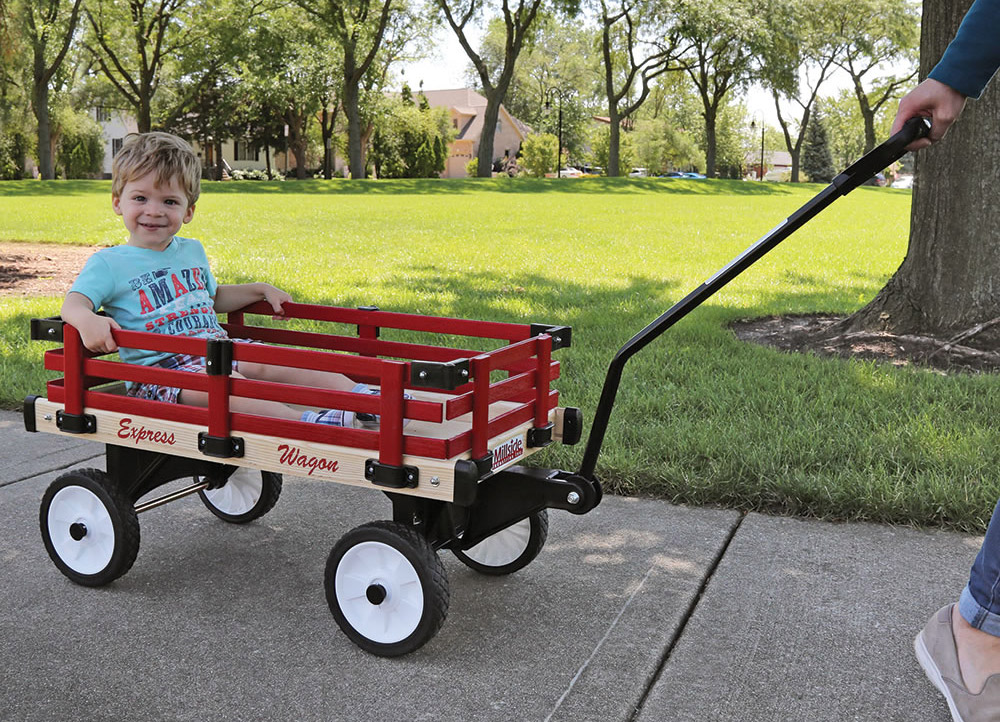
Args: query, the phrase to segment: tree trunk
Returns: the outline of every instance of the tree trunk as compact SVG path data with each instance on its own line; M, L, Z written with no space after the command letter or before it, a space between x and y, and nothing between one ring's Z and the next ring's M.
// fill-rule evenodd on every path
M609 110L610 126L609 148L608 159L608 167L606 173L608 177L617 177L621 176L620 159L621 125L619 116L616 109L613 105Z
M349 166L352 179L365 179L365 169L362 154L361 124L360 115L358 82L349 80L345 83L344 92L344 108L348 123L348 152Z
M704 112L706 136L706 176L709 178L716 178L717 135L717 108L710 106L706 106Z
M484 113L483 126L477 156L478 160L477 177L482 178L492 178L494 141L500 106L500 99L504 95L498 88L488 95L488 101Z
M995 82L978 101L970 101L963 115L942 142L917 153L909 247L902 265L870 304L846 321L846 330L870 329L930 335L952 334L1000 316L1000 294L996 287L1000 274L1000 206L993 202L992 185L1000 170L1000 90ZM939 59L972 1L924 0L921 49L921 77L925 77ZM997 340L979 337L980 344Z
M37 147L40 177L44 180L50 180L54 178L54 164L51 139L51 127L48 97L49 93L47 82L36 83L33 89L32 100L33 111L37 121Z

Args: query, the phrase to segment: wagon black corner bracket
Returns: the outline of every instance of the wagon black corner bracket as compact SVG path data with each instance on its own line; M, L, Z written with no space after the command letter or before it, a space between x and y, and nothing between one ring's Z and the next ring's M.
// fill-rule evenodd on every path
M419 481L419 469L414 466L404 465L400 466L382 463L375 459L367 459L365 465L364 473L366 480L377 486L396 489L411 488L416 488Z
M532 323L530 326L530 333L532 337L544 334L550 335L552 339L552 350L571 347L572 337L572 327L561 325L554 325L538 323Z
M470 366L468 359L458 359L450 362L417 361L410 362L410 386L417 388L428 388L452 391L469 382L471 377Z
M244 456L245 452L245 444L243 439L239 437L222 437L212 436L205 432L198 433L198 448L200 452L206 456L217 458L239 458Z
M563 445L575 445L581 440L583 431L584 421L582 411L576 407L566 407L563 411L563 415L561 441Z
M211 375L231 375L232 371L233 351L233 342L229 339L211 339L207 341L206 350L206 374Z
M29 432L37 432L37 425L35 411L35 403L40 397L37 395L28 395L23 402L23 418L25 430Z
M62 343L64 339L63 336L63 327L65 323L59 316L54 317L40 318L34 318L30 320L30 339L37 341L48 341Z
M56 412L56 425L59 430L66 433L77 434L88 434L97 432L97 424L96 417L91 414L71 414L60 410Z

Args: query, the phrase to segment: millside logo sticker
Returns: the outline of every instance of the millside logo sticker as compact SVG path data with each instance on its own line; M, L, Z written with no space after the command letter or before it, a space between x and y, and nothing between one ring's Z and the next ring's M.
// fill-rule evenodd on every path
M496 469L505 465L522 456L524 452L524 443L522 437L515 437L494 448L493 455L492 469Z

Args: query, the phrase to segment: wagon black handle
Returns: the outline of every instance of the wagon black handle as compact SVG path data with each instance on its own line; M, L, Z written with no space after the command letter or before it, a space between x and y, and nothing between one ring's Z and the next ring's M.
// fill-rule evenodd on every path
M592 481L625 364L635 354L753 264L837 199L861 185L883 169L903 156L909 144L927 135L931 126L929 118L915 117L908 120L901 130L850 166L807 203L641 331L620 348L610 364L578 474Z

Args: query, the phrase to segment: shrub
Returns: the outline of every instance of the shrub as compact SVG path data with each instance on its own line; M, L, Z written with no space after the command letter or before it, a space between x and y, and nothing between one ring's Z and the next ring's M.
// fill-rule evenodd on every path
M466 164L466 172L469 177L477 177L478 173L478 158L474 158Z
M69 179L97 177L101 174L104 157L104 143L99 125L85 113L68 111L58 113L61 129L56 159L56 164L60 167L65 178Z
M546 173L555 172L559 153L557 137L550 134L534 134L526 137L521 147L522 155L521 161L523 166L528 173L537 177L543 177Z
M272 171L269 177L266 170L244 169L233 170L230 176L233 181L254 180L260 181L265 180L277 180L281 181L286 180L282 174ZM315 177L322 177L321 173Z
M18 131L0 133L0 180L20 180L24 175L24 160L28 150L28 142L25 136Z

